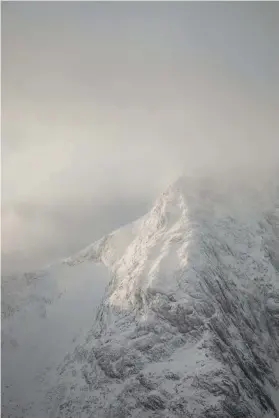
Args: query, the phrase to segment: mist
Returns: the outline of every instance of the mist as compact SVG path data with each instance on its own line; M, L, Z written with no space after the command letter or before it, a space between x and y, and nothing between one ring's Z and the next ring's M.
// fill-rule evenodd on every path
M144 214L158 195L181 174L204 173L211 171L237 173L251 170L256 177L279 167L278 115L279 103L278 4L259 2L173 2L126 2L120 3L78 2L2 3L2 273L7 274L39 268L61 257L66 257L109 232Z

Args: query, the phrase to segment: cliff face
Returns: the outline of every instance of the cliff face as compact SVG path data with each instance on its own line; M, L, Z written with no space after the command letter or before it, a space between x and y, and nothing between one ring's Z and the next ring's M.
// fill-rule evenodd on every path
M138 417L249 418L278 417L279 377L278 369L279 353L279 210L278 187L270 182L261 187L221 180L181 178L161 196L147 215L133 224L112 234L64 262L70 266L88 261L103 262L110 271L111 279L97 314L96 323L86 337L52 374L57 381L48 392L44 406L44 414L49 417L134 418Z

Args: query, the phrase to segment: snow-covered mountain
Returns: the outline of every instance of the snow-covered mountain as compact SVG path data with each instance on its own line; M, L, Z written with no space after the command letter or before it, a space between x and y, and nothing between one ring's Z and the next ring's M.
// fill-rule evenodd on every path
M182 177L159 198L150 212L140 220L115 232L47 271L46 275L36 280L49 290L51 282L55 289L49 300L55 300L48 314L59 323L39 331L49 320L40 318L36 306L40 306L30 290L4 309L12 314L4 320L4 352L7 340L19 354L25 343L26 350L19 356L11 374L12 348L7 348L6 376L16 376L16 367L21 367L32 341L36 340L36 347L42 351L35 363L34 370L43 370L36 399L29 394L30 406L28 412L10 412L11 417L86 418L131 418L176 417L209 418L250 418L279 417L279 189L277 180L251 184L223 178L186 178ZM106 268L111 279L94 319L87 309L91 299L96 299L94 277L105 285L108 280L103 271L99 273L101 262ZM42 343L49 345L45 340L52 340L52 351L56 361L46 361ZM56 333L68 327L68 337L63 336L63 349L57 354ZM74 343L67 345L75 330L81 326L84 332ZM58 359L64 350L69 352L58 367ZM58 283L67 290L59 298ZM68 274L72 274L72 293L68 286ZM82 270L92 267L92 274ZM33 336L24 335L27 328Z

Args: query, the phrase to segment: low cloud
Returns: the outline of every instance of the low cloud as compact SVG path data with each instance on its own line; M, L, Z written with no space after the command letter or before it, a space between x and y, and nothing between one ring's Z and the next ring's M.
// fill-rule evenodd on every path
M153 15L144 11L136 18L130 4L128 24L123 26L124 13L116 17L114 30L108 30L107 16L112 18L107 7L100 14L107 27L86 27L85 16L80 10L77 14L60 7L67 19L62 30L51 13L45 16L45 24L39 27L30 22L34 12L39 23L44 11L39 4L33 7L5 6L3 23L2 170L2 251L3 273L37 268L58 258L66 256L114 229L144 214L158 194L183 172L188 173L219 170L251 168L266 171L279 164L278 117L278 56L275 38L279 28L274 24L274 5L264 13L257 6L249 12L250 20L243 22L243 8L221 5L208 21L199 6L189 6L185 3L186 11L182 20L175 6L169 17L159 10ZM191 16L201 19L206 36L197 29ZM235 21L239 21L238 38L234 40Z

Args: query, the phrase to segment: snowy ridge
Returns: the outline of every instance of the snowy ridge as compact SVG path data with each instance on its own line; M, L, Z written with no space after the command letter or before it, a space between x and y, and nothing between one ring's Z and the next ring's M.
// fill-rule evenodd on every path
M101 262L106 266L112 268L112 267L122 255L127 247L136 235L139 227L139 222L134 222L134 223L127 225L124 227L115 231L99 240L100 241L95 242L76 254L75 256L67 258L63 261L64 263L72 266L81 263L85 261L92 261L96 263Z
M58 370L59 377L46 399L45 416L56 418L68 417L115 418L165 417L220 418L241 417L262 418L266 414L271 417L279 417L278 403L279 317L279 205L277 180L263 184L250 185L228 180L181 178L160 197L150 213L134 224L135 228L127 227L122 237L120 230L67 261L70 265L90 260L102 260L110 270L111 280L104 299L98 311L96 324L88 335L85 342L77 346L73 354L67 356Z

